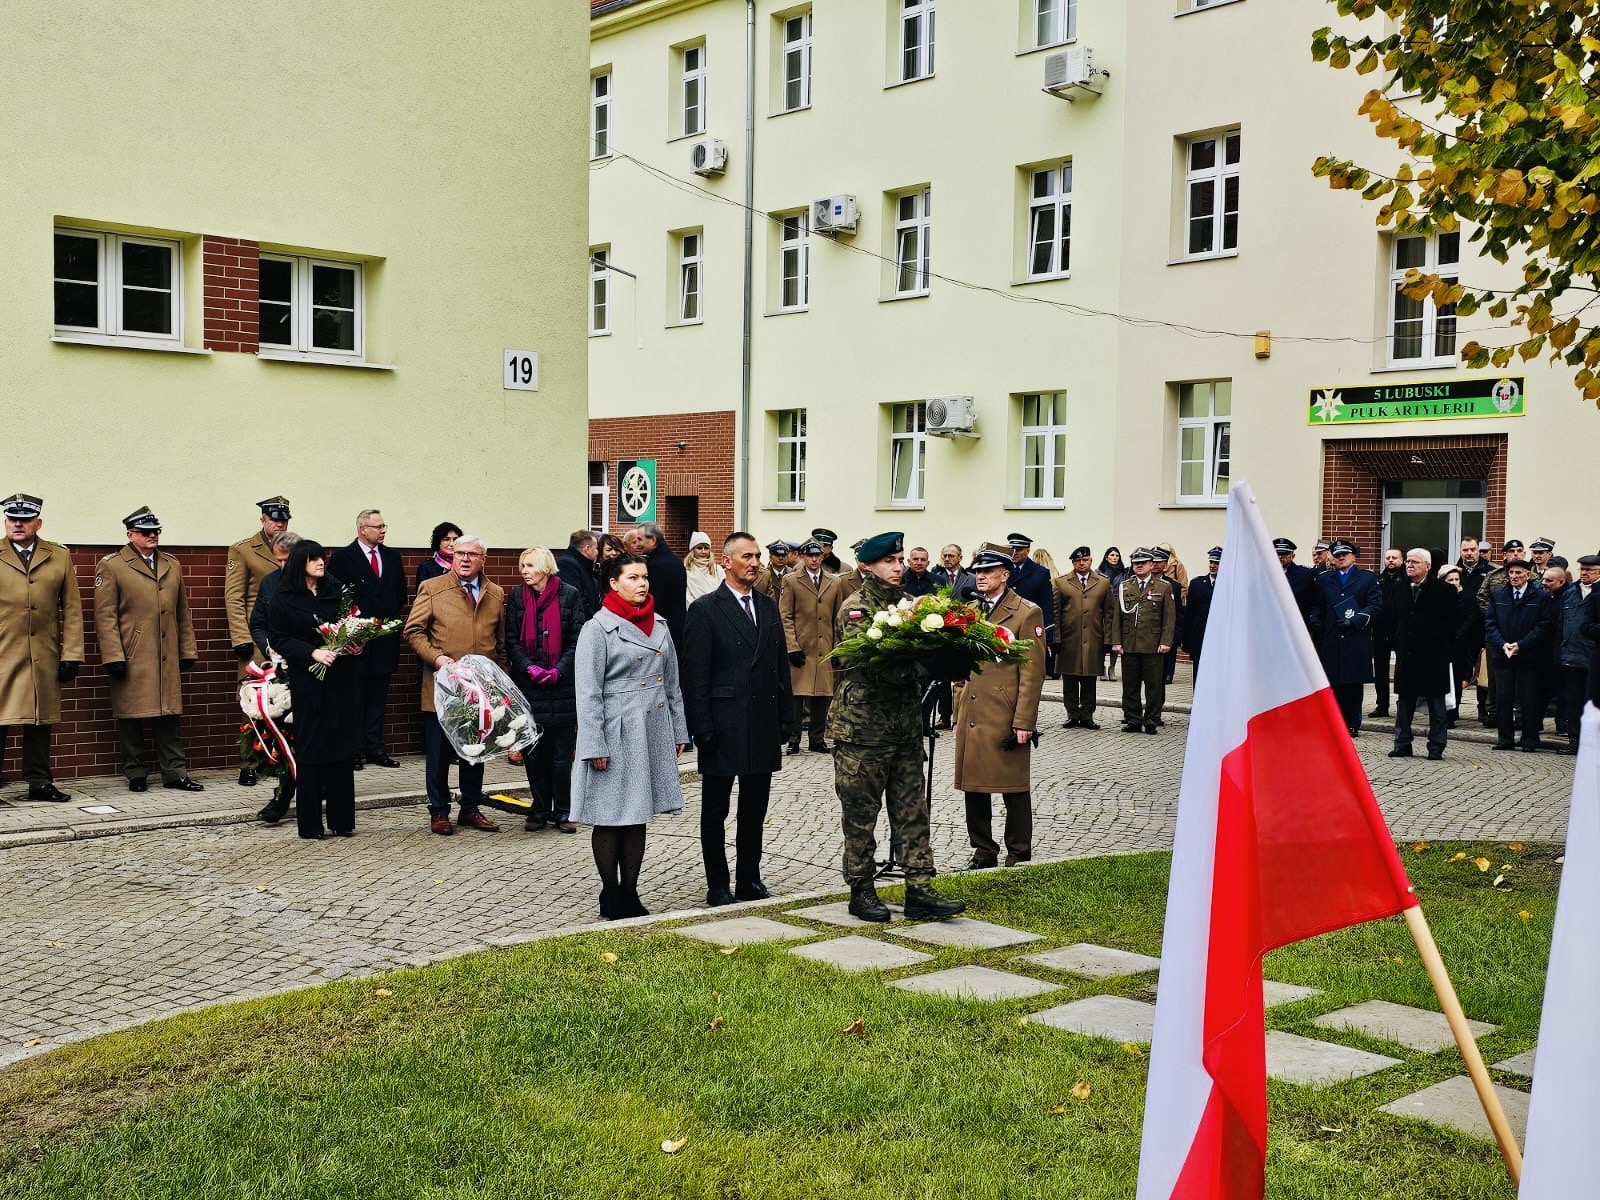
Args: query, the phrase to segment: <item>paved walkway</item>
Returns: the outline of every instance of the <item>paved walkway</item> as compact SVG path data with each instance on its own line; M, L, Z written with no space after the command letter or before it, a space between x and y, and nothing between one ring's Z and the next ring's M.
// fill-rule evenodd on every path
M114 814L72 813L81 806L14 803L0 813L0 888L6 907L0 950L0 1065L67 1041L195 1007L397 967L592 923L596 890L586 835L526 834L514 818L495 836L463 831L448 839L430 835L415 796L421 782L419 761L398 770L367 770L357 777L363 805L354 839L303 843L288 823L272 830L246 820L267 796L211 774L198 798L159 790L135 798L116 781L84 781L85 807L104 802L124 810ZM1103 731L1063 731L1051 723L1035 761L1036 857L1054 860L1169 846L1187 717L1172 711L1160 736L1124 735L1102 708ZM1491 752L1483 740L1456 740L1443 763L1385 758L1388 739L1369 733L1357 742L1396 838L1560 840L1564 836L1572 758ZM830 758L808 753L789 759L774 783L764 876L776 895L788 897L839 889L839 832ZM653 823L640 890L655 912L692 909L704 898L697 832L699 786L688 776L685 812ZM960 802L950 785L953 742L945 736L936 748L935 860L947 870L967 857ZM502 763L491 769L491 788L521 777ZM129 831L131 822L158 822L172 827ZM16 801L21 787L6 785L0 801Z

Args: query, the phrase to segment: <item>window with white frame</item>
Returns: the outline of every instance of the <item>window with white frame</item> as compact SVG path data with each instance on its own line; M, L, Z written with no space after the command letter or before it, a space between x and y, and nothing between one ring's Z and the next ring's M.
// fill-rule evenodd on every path
M54 326L59 335L94 335L140 342L180 342L182 334L181 244L175 241L58 226L54 232Z
M342 357L360 357L363 353L364 321L363 270L360 264L262 252L259 265L259 342L263 353L275 350Z
M589 325L590 336L609 334L609 247L594 247L590 253Z
M809 275L809 211L780 217L778 225L779 239L779 285L778 306L779 310L790 311L804 308L808 305Z
M1458 281L1460 232L1455 231L1428 236L1397 236L1392 238L1390 279L1389 334L1389 360L1392 365L1453 364L1456 354L1456 317L1454 304L1438 306L1431 297L1418 300L1403 295L1407 271L1414 269L1423 274L1436 274L1452 285Z
M608 531L610 506L608 501L607 464L603 461L591 461L588 465L588 491L589 509L588 524L591 531L600 534Z
M1058 507L1064 501L1066 472L1066 395L1062 392L1025 394L1020 397L1021 465L1021 504L1025 506Z
M1236 250L1238 238L1241 132L1235 129L1223 133L1190 139L1185 146L1185 255L1191 257L1219 254Z
M1178 395L1178 478L1177 497L1180 502L1220 502L1226 500L1230 481L1231 380L1179 384Z
M677 323L696 323L702 321L702 308L703 234L699 231L679 233L677 240L678 246L678 296Z
M1032 0L1033 12L1033 45L1037 48L1057 45L1076 39L1076 21L1078 0Z
M775 412L776 438L776 503L783 505L805 505L806 495L807 409L795 409Z
M889 500L891 504L920 506L924 500L926 433L926 401L891 405L890 478Z
M901 82L931 77L934 73L935 17L935 0L898 0L900 7Z
M895 195L895 275L893 292L895 296L926 295L929 290L931 211L931 188Z
M1073 167L1068 163L1033 170L1030 181L1029 216L1029 240L1027 276L1030 280L1068 275L1070 267Z
M592 76L591 155L591 160L606 158L610 155L609 130L610 126L611 74L609 70Z
M679 50L681 135L688 136L704 134L706 126L706 47L704 43L684 47Z
M782 18L782 78L781 111L788 112L809 107L811 102L812 30L812 12L808 11Z

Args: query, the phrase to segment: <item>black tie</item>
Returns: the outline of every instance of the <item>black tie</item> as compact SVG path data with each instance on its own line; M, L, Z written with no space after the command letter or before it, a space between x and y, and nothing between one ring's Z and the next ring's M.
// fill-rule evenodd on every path
M756 621L751 597L748 595L743 595L741 601L746 615L753 625Z
M1411 592L1413 599L1414 603L1419 592L1420 585L1413 582L1411 585Z
M30 564L35 549L31 546L26 548L17 548L18 553L25 568Z

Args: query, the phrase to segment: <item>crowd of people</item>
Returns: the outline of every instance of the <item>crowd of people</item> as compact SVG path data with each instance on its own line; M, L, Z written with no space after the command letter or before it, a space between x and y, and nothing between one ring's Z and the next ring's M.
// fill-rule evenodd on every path
M644 913L637 886L649 820L683 807L676 760L693 745L702 777L701 836L709 905L762 898L762 836L772 777L786 754L832 754L852 912L870 921L889 919L874 890L877 815L887 807L911 917L942 919L961 908L933 891L922 737L952 728L974 869L1032 857L1031 768L1044 678L1061 679L1066 729L1096 729L1096 682L1121 679L1122 731L1157 735L1181 647L1198 675L1224 548L1209 549L1205 574L1192 579L1171 546L1071 550L1065 572L1021 532L965 555L960 545L906 548L898 532L859 540L848 564L825 527L794 543L731 533L719 546L697 531L680 559L654 524L613 535L576 530L559 552L533 545L518 556L519 583L506 587L486 577L484 539L441 521L409 586L380 510L360 511L351 543L331 549L291 531L287 498L260 500L260 531L229 548L223 594L240 679L281 667L293 699L295 769L258 816L276 825L294 804L301 838L353 835L355 771L400 765L383 742L391 682L407 650L419 660L428 821L433 834L500 829L482 810L484 766L456 753L434 713L434 675L465 655L485 655L509 670L542 734L521 757L531 793L526 831L590 829L604 917ZM1311 566L1297 564L1295 543L1282 537L1273 543L1352 736L1359 736L1365 686L1375 687L1375 717L1394 716L1394 757L1412 756L1417 709L1427 710L1426 756L1440 759L1469 688L1498 749L1539 750L1547 716L1575 754L1582 703L1597 681L1600 555L1583 555L1573 570L1548 538L1506 541L1498 565L1469 537L1452 564L1438 548L1387 549L1379 571L1360 566L1361 548L1344 538L1316 543ZM94 617L130 790L147 789L146 725L164 788L193 791L179 733L182 676L199 658L179 562L160 548L161 520L144 507L124 518L128 544L96 565ZM18 725L29 799L64 802L50 771L50 730L60 719L60 692L86 661L82 607L67 550L40 537L43 501L20 492L0 503L8 536L0 549L0 735ZM878 610L944 588L1033 646L1026 662L985 665L968 679L860 676L829 654ZM323 635L352 601L363 615L400 624L400 634L334 652ZM992 796L1006 808L1001 842L992 835ZM735 812L734 864L728 862L724 827ZM256 769L244 764L238 782L255 785Z

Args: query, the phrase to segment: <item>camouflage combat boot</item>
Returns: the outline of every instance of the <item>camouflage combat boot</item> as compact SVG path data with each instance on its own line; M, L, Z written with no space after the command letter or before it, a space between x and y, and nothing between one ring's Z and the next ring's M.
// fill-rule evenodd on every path
M908 882L905 891L904 913L907 920L945 920L964 912L965 902L940 897L927 883L914 884Z
M891 921L891 912L877 896L873 882L869 881L851 883L851 895L848 908L850 914L864 921L882 923Z

